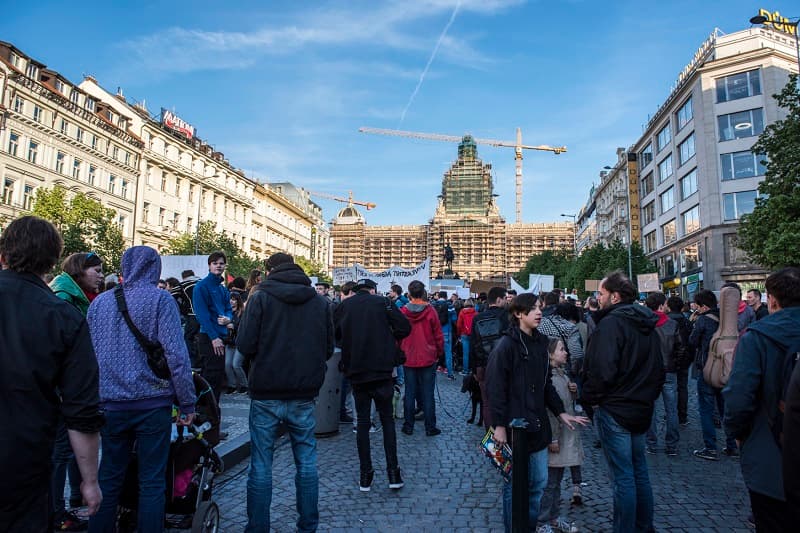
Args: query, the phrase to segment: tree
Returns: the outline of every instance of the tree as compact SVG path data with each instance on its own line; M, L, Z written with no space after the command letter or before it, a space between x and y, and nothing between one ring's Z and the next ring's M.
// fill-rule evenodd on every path
M119 273L122 255L125 245L121 230L116 222L116 213L113 209L105 207L98 201L78 192L69 200L66 188L57 186L52 189L40 188L36 191L32 213L53 223L60 232L64 241L63 258L75 253L93 251L103 260L105 271Z
M196 233L183 233L168 241L165 253L173 255L208 255L215 251L223 251L226 255L228 272L234 276L248 277L252 269L263 269L263 263L247 255L237 244L234 240L223 233L217 232L213 221L205 221L200 224Z
M758 188L760 195L756 200L754 210L741 218L738 230L739 245L753 261L770 269L800 265L800 247L797 240L800 235L800 141L800 91L797 86L798 75L792 74L782 92L774 96L779 106L788 111L786 118L775 122L767 127L752 148L753 153L766 156L766 176Z
M296 264L298 264L309 277L317 277L320 282L332 283L332 279L329 274L323 272L323 266L321 263L314 261L302 256L299 256L294 258Z

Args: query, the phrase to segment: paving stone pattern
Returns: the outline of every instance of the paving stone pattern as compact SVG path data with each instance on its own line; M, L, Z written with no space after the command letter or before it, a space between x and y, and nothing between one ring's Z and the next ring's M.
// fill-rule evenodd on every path
M371 491L363 494L358 488L359 467L354 434L349 425L342 425L338 436L318 440L320 531L440 531L477 532L502 531L501 490L502 479L499 474L478 451L478 443L484 432L478 426L466 424L468 397L460 392L460 380L452 382L439 373L437 377L437 416L442 435L426 437L422 421L417 421L413 436L402 435L397 422L398 451L405 487L398 491L389 490L386 476L381 433L371 434L372 454L376 475ZM678 457L668 457L662 452L647 457L655 501L655 526L658 531L730 532L750 532L746 520L749 504L738 461L724 456L717 463L698 459L690 454L702 444L696 405L695 381L690 380L690 426L681 429L680 453ZM562 495L562 513L585 531L610 531L612 518L612 494L602 450L593 448L594 436L591 428L582 431L586 457L583 469L584 506L570 506L571 480L566 472ZM283 440L275 454L273 474L272 527L275 532L295 531L294 466L290 446ZM227 532L243 531L246 521L247 462L231 466L217 481L215 495L222 517L221 530Z

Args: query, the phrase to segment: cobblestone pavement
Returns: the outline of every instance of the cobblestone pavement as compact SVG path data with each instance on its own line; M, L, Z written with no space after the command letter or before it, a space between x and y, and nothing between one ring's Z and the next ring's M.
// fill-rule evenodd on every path
M361 493L358 489L358 463L355 438L349 425L343 425L337 436L318 440L320 488L319 499L320 531L502 531L500 499L502 481L499 474L476 449L483 432L478 426L466 424L468 397L460 392L460 380L453 382L437 374L437 416L442 435L427 438L419 420L411 437L398 432L398 451L405 487L398 491L389 490L386 476L381 433L372 434L372 455L376 473L371 492ZM702 444L696 405L695 382L690 380L690 426L681 429L680 453L679 457L667 457L663 452L647 457L655 500L655 527L660 531L725 532L750 532L745 520L749 511L749 503L737 460L723 457L717 463L694 458L690 453ZM570 507L571 481L566 473L562 496L562 513L584 531L610 531L612 516L612 494L601 450L593 448L594 438L591 429L584 429L582 438L586 455L583 471L584 506ZM294 466L290 446L282 444L275 454L273 475L272 526L275 532L295 531ZM232 466L218 479L214 494L222 515L221 530L225 532L243 531L246 521L247 462Z

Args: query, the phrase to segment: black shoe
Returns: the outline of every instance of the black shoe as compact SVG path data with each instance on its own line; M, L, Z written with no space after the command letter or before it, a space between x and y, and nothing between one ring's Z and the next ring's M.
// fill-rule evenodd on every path
M233 387L229 387L225 390L225 394L232 394L238 391L237 390L237 389Z
M682 427L686 427L690 424L689 423L688 419L683 419L685 420L679 421L679 425Z
M708 460L715 461L719 461L718 455L716 450L705 448L698 450L694 450L693 455L696 457Z
M391 489L399 489L403 487L404 483L401 477L400 470L399 468L395 469L388 469L389 487Z
M82 519L73 512L71 511L65 511L60 517L56 519L52 529L59 531L75 532L88 530L88 520Z
M415 420L423 420L424 418L424 412L421 410L423 409L419 409L415 411Z
M436 436L440 434L441 434L441 430L438 428L434 428L430 430L426 430L426 435L429 436Z
M247 387L239 387L236 391L237 393L242 394L248 394L249 391Z
M345 413L345 414L340 416L340 423L344 424L349 423L353 423L354 421L353 417Z
M225 440L228 438L229 434L228 432L219 431L219 439L221 440Z
M371 487L372 482L374 477L374 470L367 472L361 472L360 475L359 490L362 492L369 492Z
M404 426L401 428L401 432L406 435L413 435L413 429L409 428L407 428Z
M732 448L724 447L721 452L727 456L734 458L738 458L740 454L739 455L739 450L736 448Z
M666 451L666 455L669 456L673 457L678 455L678 450L675 448L667 448Z

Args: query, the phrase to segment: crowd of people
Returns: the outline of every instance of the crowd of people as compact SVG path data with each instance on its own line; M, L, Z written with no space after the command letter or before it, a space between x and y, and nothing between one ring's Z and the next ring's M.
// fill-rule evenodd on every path
M120 277L104 280L102 258L91 252L72 254L63 261L58 277L49 276L64 247L57 229L42 219L28 215L11 222L0 237L0 326L5 347L0 353L1 413L8 427L0 436L0 531L114 531L124 476L135 444L138 457L138 531L163 531L167 456L172 424L192 426L198 399L191 368L199 369L218 403L222 393L250 396L251 462L247 486L247 532L269 532L274 449L284 427L296 465L297 530L314 531L319 526L315 402L334 354L343 375L340 422L354 425L360 472L357 490L367 493L378 479L396 491L404 486L394 418L401 418L401 434L413 435L419 420L428 438L439 435L434 394L437 372L452 380L458 373L478 383L483 422L498 447L510 441L512 419L527 421L523 444L528 454L528 528L539 532L579 530L561 511L563 477L569 468L572 503L582 504L583 436L593 435L607 460L613 495L613 531L653 531L654 500L646 461L647 454L679 455L680 427L688 424L688 382L695 377L703 439L690 460L718 460L720 453L739 458L757 531L789 531L800 516L800 460L791 452L800 446L800 370L795 363L800 352L800 269L788 266L766 279L766 305L757 289L742 295L736 283L720 287L738 291L737 327L739 334L732 370L723 388L702 372L708 361L720 357L715 343L722 316L715 293L703 288L689 302L654 291L641 301L633 283L620 272L610 273L582 306L575 293L515 294L500 286L466 300L442 291L430 294L419 280L381 295L370 278L346 283L336 291L324 282L313 284L289 254L275 253L265 263L266 268L225 285L226 256L221 251L208 255L208 274L200 280L192 271L161 281L161 257L150 247L134 246L124 252ZM370 433L381 431L387 472L375 474L370 445ZM511 483L502 483L502 527L512 528ZM726 435L721 451L717 443L717 428Z

